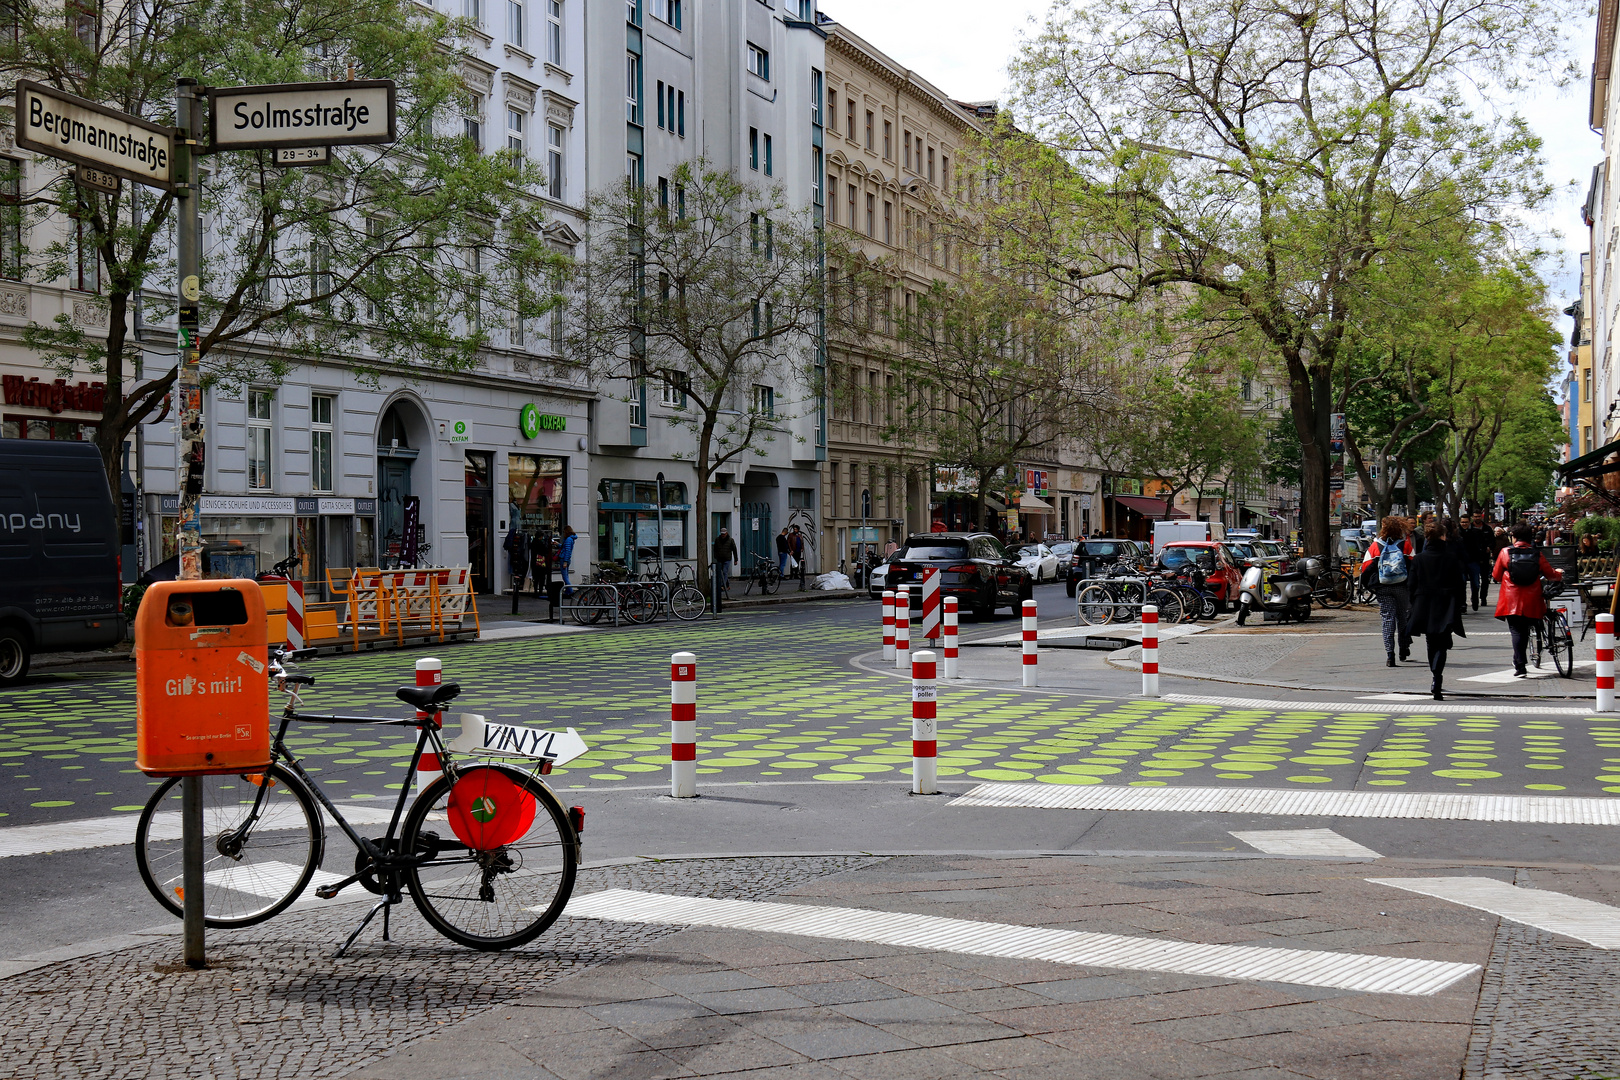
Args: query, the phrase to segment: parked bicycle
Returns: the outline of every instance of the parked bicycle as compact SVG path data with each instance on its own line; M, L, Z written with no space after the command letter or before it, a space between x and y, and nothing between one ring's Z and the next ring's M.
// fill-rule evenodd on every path
M1543 617L1538 622L1530 645L1532 662L1539 670L1544 649L1552 658L1555 668L1562 677L1572 677L1574 640L1565 611L1552 606L1552 600L1563 592L1562 584L1554 582L1543 582L1542 589L1546 607Z
M757 584L762 595L768 595L777 591L781 582L781 574L775 561L769 556L753 552L743 576L746 581L745 595Z
M314 676L294 673L291 662L309 655L276 648L271 651L268 677L286 701L272 744L272 762L264 772L201 777L205 841L205 925L238 929L263 922L288 908L319 874L318 896L327 900L356 884L380 896L336 954L341 957L378 912L383 914L383 937L389 939L389 911L407 892L426 921L450 940L483 951L523 946L545 931L560 915L570 895L581 855L582 809L566 809L540 777L568 757L535 755L529 768L454 751L441 734L444 707L461 692L458 683L397 689L396 698L417 710L414 716L392 719L300 713L300 688L314 686ZM291 722L416 728L416 744L383 836L365 836L307 772L285 741ZM135 847L140 876L158 902L177 917L183 915L182 843L176 817L180 778L170 778L158 787L138 818ZM358 850L348 876L321 868L326 850L322 806ZM443 774L410 799L410 781L425 754L439 759Z
M1077 592L1077 613L1080 620L1089 625L1103 625L1113 622L1139 621L1143 604L1153 604L1159 608L1161 620L1165 622L1181 621L1183 606L1177 593L1159 583L1135 574L1127 568L1109 568L1104 577L1092 580Z
M1322 556L1319 560L1322 565L1328 567L1316 579L1312 592L1312 600L1325 608L1341 609L1347 606L1351 601L1357 587L1357 579L1342 568L1332 564L1332 560Z

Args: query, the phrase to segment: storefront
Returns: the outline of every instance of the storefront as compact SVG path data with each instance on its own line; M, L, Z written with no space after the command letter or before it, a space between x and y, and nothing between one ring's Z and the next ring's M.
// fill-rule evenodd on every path
M294 560L282 572L313 587L305 595L325 597L328 570L344 580L354 567L377 566L376 530L377 499L332 497L241 497L204 495L201 502L205 578L251 578ZM177 550L176 527L179 503L178 495L149 495L148 510L157 517L161 539L159 562L174 557Z
M598 484L597 563L616 563L632 573L642 573L648 561L656 565L660 557L667 562L691 558L691 510L686 483L676 481L605 479Z

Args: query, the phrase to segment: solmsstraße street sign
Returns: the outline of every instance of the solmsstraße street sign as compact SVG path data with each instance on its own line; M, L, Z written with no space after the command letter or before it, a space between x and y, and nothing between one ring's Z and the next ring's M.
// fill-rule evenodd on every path
M167 190L173 188L174 131L30 80L19 80L15 87L17 146L93 169L112 172L143 184Z
M209 151L388 143L396 140L395 83L391 80L356 80L223 88L209 90L211 137Z

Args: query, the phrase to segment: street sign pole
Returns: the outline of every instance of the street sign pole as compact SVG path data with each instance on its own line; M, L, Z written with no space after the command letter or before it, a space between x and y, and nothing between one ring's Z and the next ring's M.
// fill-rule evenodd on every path
M200 506L204 474L205 442L198 335L200 327L200 215L197 185L197 152L202 110L193 79L179 79L176 97L175 185L178 241L178 388L181 400L180 433L183 482L178 520L179 577L183 580L201 580ZM204 910L204 863L201 777L186 776L182 780L184 962L192 968L206 968Z

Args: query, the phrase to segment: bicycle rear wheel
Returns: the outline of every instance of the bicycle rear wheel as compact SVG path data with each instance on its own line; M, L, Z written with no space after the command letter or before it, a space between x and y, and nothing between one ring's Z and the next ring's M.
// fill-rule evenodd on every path
M1549 613L1547 630L1549 639L1548 646L1556 668L1562 677L1568 678L1573 676L1573 638L1566 615L1560 610Z
M703 615L706 609L706 602L702 592L693 584L680 584L673 590L670 600L670 610L676 618L685 621L695 621Z
M1158 619L1161 624L1172 624L1181 621L1182 607L1180 598L1176 592L1166 587L1156 587L1148 591L1147 603L1158 607Z
M616 591L611 587L598 585L583 585L575 588L572 597L564 597L564 610L571 615L580 625L592 625L600 621L606 610L617 603Z
M298 776L274 762L264 774L201 776L204 832L205 925L217 928L242 928L268 920L294 902L314 876L323 855L324 830L312 796ZM183 915L183 857L181 831L181 778L170 778L155 790L137 821L135 852L140 876L153 896L177 918ZM255 800L266 780L269 785L254 817Z
M429 925L457 943L482 951L519 947L543 933L563 911L574 884L578 855L577 835L557 797L537 777L507 765L481 763L458 769L453 783L449 772L435 781L413 802L402 831L403 850L435 852L432 858L406 871L411 898Z
M657 616L660 606L656 590L640 584L627 584L619 586L619 598L621 606L621 612L631 623L644 624L652 622Z
M1089 625L1105 625L1114 618L1116 609L1114 594L1108 587L1101 584L1091 584L1081 589L1077 596L1077 612L1081 621Z
M778 590L781 582L781 574L775 565L771 564L765 567L760 576L760 586L762 594L767 595L774 593Z
M1323 573L1313 593L1313 598L1325 608L1342 608L1349 604L1354 581L1341 569L1331 569Z

